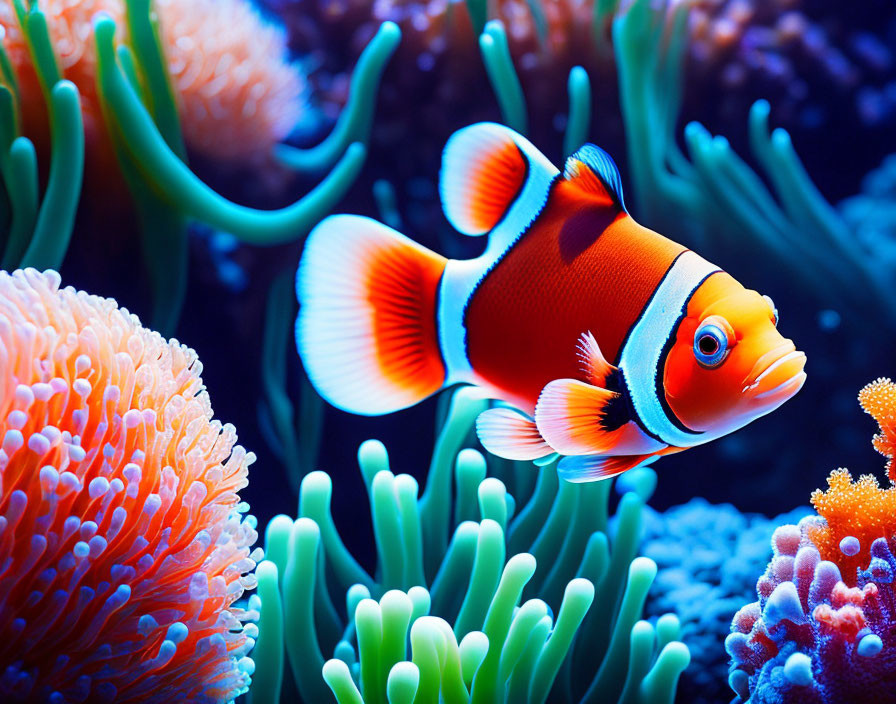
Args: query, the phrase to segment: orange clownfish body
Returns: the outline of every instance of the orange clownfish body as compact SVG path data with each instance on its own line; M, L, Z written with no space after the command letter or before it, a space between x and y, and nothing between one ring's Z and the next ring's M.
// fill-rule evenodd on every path
M485 252L473 260L448 260L372 219L347 215L329 217L310 234L296 278L301 307L296 327L297 345L312 383L326 400L345 410L368 415L388 413L414 404L450 384L473 384L512 406L489 409L476 420L480 440L489 451L507 458L537 460L561 453L560 474L573 482L610 477L661 456L716 439L775 409L802 388L805 356L777 331L777 314L770 299L746 288L692 251L636 223L624 208L619 172L608 154L588 144L568 159L562 174L522 136L503 126L483 122L456 132L445 148L440 184L444 212L455 228L470 236L489 234Z

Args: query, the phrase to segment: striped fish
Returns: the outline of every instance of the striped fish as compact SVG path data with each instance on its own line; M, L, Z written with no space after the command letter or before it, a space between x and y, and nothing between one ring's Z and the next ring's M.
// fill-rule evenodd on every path
M489 235L483 255L471 260L448 260L374 220L354 215L329 216L310 234L297 274L297 346L314 387L333 405L358 414L379 415L411 406L448 385L473 384L504 403L483 413L477 420L477 433L486 450L506 458L542 461L560 454L559 474L570 481L589 481L613 476L662 456L717 439L770 412L797 393L805 381L805 355L778 332L775 304L690 250L636 223L625 209L619 172L609 155L590 143L569 157L561 174L529 141L504 126L482 122L454 133L445 148L439 188L446 217L457 230L469 236Z

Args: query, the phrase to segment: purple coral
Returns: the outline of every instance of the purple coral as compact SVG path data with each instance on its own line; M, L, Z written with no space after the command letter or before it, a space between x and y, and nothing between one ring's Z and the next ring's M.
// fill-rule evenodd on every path
M734 703L748 701L758 704L840 704L848 702L896 703L896 556L886 538L876 539L871 547L871 560L867 569L858 571L856 587L847 587L836 564L821 559L819 551L809 538L810 528L824 519L811 515L796 525L779 526L772 539L774 554L765 573L757 582L758 601L746 606L736 613L725 646L732 660L729 682L737 695ZM842 541L848 552L854 550L854 540Z

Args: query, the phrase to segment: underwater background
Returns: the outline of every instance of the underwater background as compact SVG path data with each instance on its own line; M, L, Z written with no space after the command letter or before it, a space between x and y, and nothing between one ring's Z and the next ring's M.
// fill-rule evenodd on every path
M66 285L105 298L136 314L144 326L194 349L215 419L232 425L255 461L240 459L239 480L216 518L224 533L233 584L213 607L215 591L185 624L195 588L176 570L164 581L152 568L123 576L137 553L124 550L114 566L99 564L61 588L65 567L26 551L14 515L39 533L55 508L41 466L62 471L51 438L46 462L22 458L29 439L3 447L0 533L0 701L600 702L896 702L896 512L886 462L896 435L896 396L885 383L859 405L859 389L896 371L896 8L890 0L0 0L0 252L4 269L58 270L62 282L12 275L0 282L0 422L4 434L34 426L79 434L38 406L20 406L30 364L54 345L21 333L20 323L81 330L80 313L40 313ZM449 389L406 411L362 418L325 405L304 376L292 331L297 313L294 278L307 232L331 211L368 215L457 260L477 256L485 243L454 232L442 212L437 189L442 147L454 131L480 121L502 122L522 133L557 165L586 141L601 145L617 161L630 210L641 223L693 248L749 287L773 297L783 329L806 354L808 379L800 393L779 409L732 434L609 482L566 485L554 468L484 456L472 420L488 405L461 390ZM92 578L91 595L66 601L93 640L74 643L41 621L50 594L73 594ZM123 614L103 594L130 580L170 590L173 601ZM113 512L83 475L69 509L105 532ZM843 478L811 505L812 491L826 489L832 470L875 475L880 487ZM131 459L110 452L105 492ZM13 488L54 507L17 510ZM93 369L124 364L98 344ZM87 656L127 645L128 661ZM108 349L133 353L113 328ZM220 557L188 555L200 572Z

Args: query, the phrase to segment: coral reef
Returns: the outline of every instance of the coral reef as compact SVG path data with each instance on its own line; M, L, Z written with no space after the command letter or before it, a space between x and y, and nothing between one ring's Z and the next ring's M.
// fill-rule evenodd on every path
M678 641L678 619L663 616L655 627L638 619L657 566L649 559L636 556L643 501L655 487L655 475L648 469L629 479L631 490L622 497L611 529L608 514L609 482L574 484L558 481L554 463L541 468L492 459L488 478L486 458L466 446L476 416L489 405L470 387L455 392L446 408L422 495L413 476L391 473L386 448L376 440L364 443L357 454L370 500L378 568L371 574L347 551L331 515L332 481L324 472L312 472L302 479L298 520L278 515L266 529L266 561L259 566L260 630L251 696L254 702L276 702L293 680L303 702L411 702L417 700L543 702L551 691L558 701L671 702L679 674L689 662L687 648Z
M872 475L864 475L854 483L848 471L840 469L830 474L828 491L816 491L811 499L819 515L806 516L796 525L785 525L776 529L771 542L775 554L757 585L759 601L742 608L734 617L725 648L732 658L730 683L737 696L735 702L833 703L858 701L881 703L896 702L896 556L892 553L896 542L893 503L894 485L882 490ZM886 379L880 379L861 390L861 404L880 424L881 434L875 438L875 446L889 458L893 440L894 384Z
M288 63L283 31L268 23L244 0L227 0L221 3L156 0L152 7L158 18L161 47L177 106L186 146L220 160L263 156L303 118L305 80L297 68ZM105 14L124 27L127 9L125 0L49 0L40 4L62 77L74 83L80 93L85 131L94 158L104 130L101 101L97 93L97 57L91 28L95 15ZM11 2L0 5L0 25L4 29L3 45L16 78L25 134L37 141L44 109L40 78L33 65L27 36L19 18L23 8ZM119 41L128 41L124 33Z
M896 424L893 419L896 412L896 385L890 379L880 378L863 388L858 395L862 407L879 425L881 432L872 439L874 447L889 460L887 467L890 486L882 489L873 475L863 475L854 482L848 470L840 469L832 472L828 479L829 489L814 491L811 498L814 508L824 520L808 528L809 538L818 549L823 559L835 562L841 570L845 582L850 586L854 585L858 573L871 557L870 549L877 538L896 539L896 490L893 463L894 445L896 441ZM844 540L857 541L855 548L849 551L843 551Z
M859 701L880 704L896 701L896 631L892 624L896 621L894 579L896 561L885 538L876 539L871 548L872 560L867 570L860 571L856 587L847 587L835 562L823 560L808 535L818 518L809 516L798 524L779 527L773 537L774 555L764 576L756 583L760 601L738 610L725 646L733 661L730 683L737 695L735 702L837 703ZM851 551L850 545L844 544L844 555Z
M789 270L818 301L858 320L880 315L891 321L896 319L896 300L893 296L892 273L878 258L874 247L858 247L856 239L809 178L787 132L780 128L769 131L770 103L760 99L750 109L749 132L751 150L771 185L771 191L722 136L713 136L701 125L692 121L684 130L687 158L676 143L675 132L682 99L682 61L686 38L687 6L656 7L643 0L637 0L614 23L613 32L619 70L621 102L627 130L628 154L636 204L647 223L684 241L702 241L715 254L718 247L721 265L760 247L779 268ZM750 272L751 278L762 282L762 271Z
M213 190L187 166L184 133L220 156L244 156L246 148L267 150L292 127L288 124L300 114L292 96L301 88L283 59L282 37L264 25L248 7L235 1L215 5L215 12L197 3L162 3L162 28L148 0L134 0L52 4L53 17L37 6L16 0L4 18L6 38L0 53L0 174L6 198L0 216L4 268L26 265L59 269L66 255L80 201L85 159L96 157L97 145L90 143L100 113L110 139L115 166L129 190L142 237L141 244L153 293L153 324L165 333L174 330L182 307L186 283L188 222L195 219L252 244L267 245L299 239L346 193L362 166L379 78L401 35L395 25L383 25L359 60L349 100L335 129L323 142L306 150L291 150L293 168L304 173L330 171L309 194L279 210L260 210L238 205ZM36 142L31 137L38 103L46 109L50 125L51 159L48 182L41 202ZM103 194L105 208L119 201ZM201 28L209 37L194 35Z
M254 566L261 557L254 521L238 498L254 456L236 444L235 428L215 420L200 376L202 367L192 350L142 327L138 319L111 301L59 286L58 274L31 270L0 274L0 479L0 697L5 702L226 702L247 690L253 666L248 656L257 633L253 613L235 605L245 590L255 588Z
M673 507L661 513L645 507L641 554L656 561L658 572L647 599L644 614L654 619L668 612L675 613L681 621L681 639L690 649L692 664L682 674L678 690L678 701L694 704L707 704L723 700L728 693L728 656L719 646L730 631L731 620L737 610L755 594L755 575L763 570L771 555L770 540L775 528L783 523L798 521L810 509L801 509L770 519L760 514L742 513L730 504L712 505L699 497L685 504Z
M883 159L879 167L867 174L862 182L861 193L841 201L837 207L839 213L863 248L868 251L874 251L883 268L892 269L896 264L896 154L891 154Z
M409 39L400 59L404 67L396 82L450 106L450 100L464 99L463 85L476 71L476 38L488 20L500 20L508 29L509 46L534 105L557 104L563 78L574 65L583 65L591 72L605 72L612 61L608 28L615 13L628 4L617 0L554 1L504 0L497 2L445 0L341 0L337 3L318 0L298 6L279 0L268 0L268 5L285 14L291 28L293 45L316 53L324 66L334 47L365 42L376 23L389 20L398 23ZM880 124L889 115L887 80L893 80L894 57L888 45L885 28L859 17L853 26L826 8L790 0L776 0L759 4L738 0L695 0L688 28L688 62L698 85L692 89L698 98L717 97L721 114L738 115L744 111L743 94L765 95L779 107L781 118L813 127L829 104L820 101L815 89L833 90L852 107L852 113L867 125ZM340 78L326 75L316 80L338 94Z

